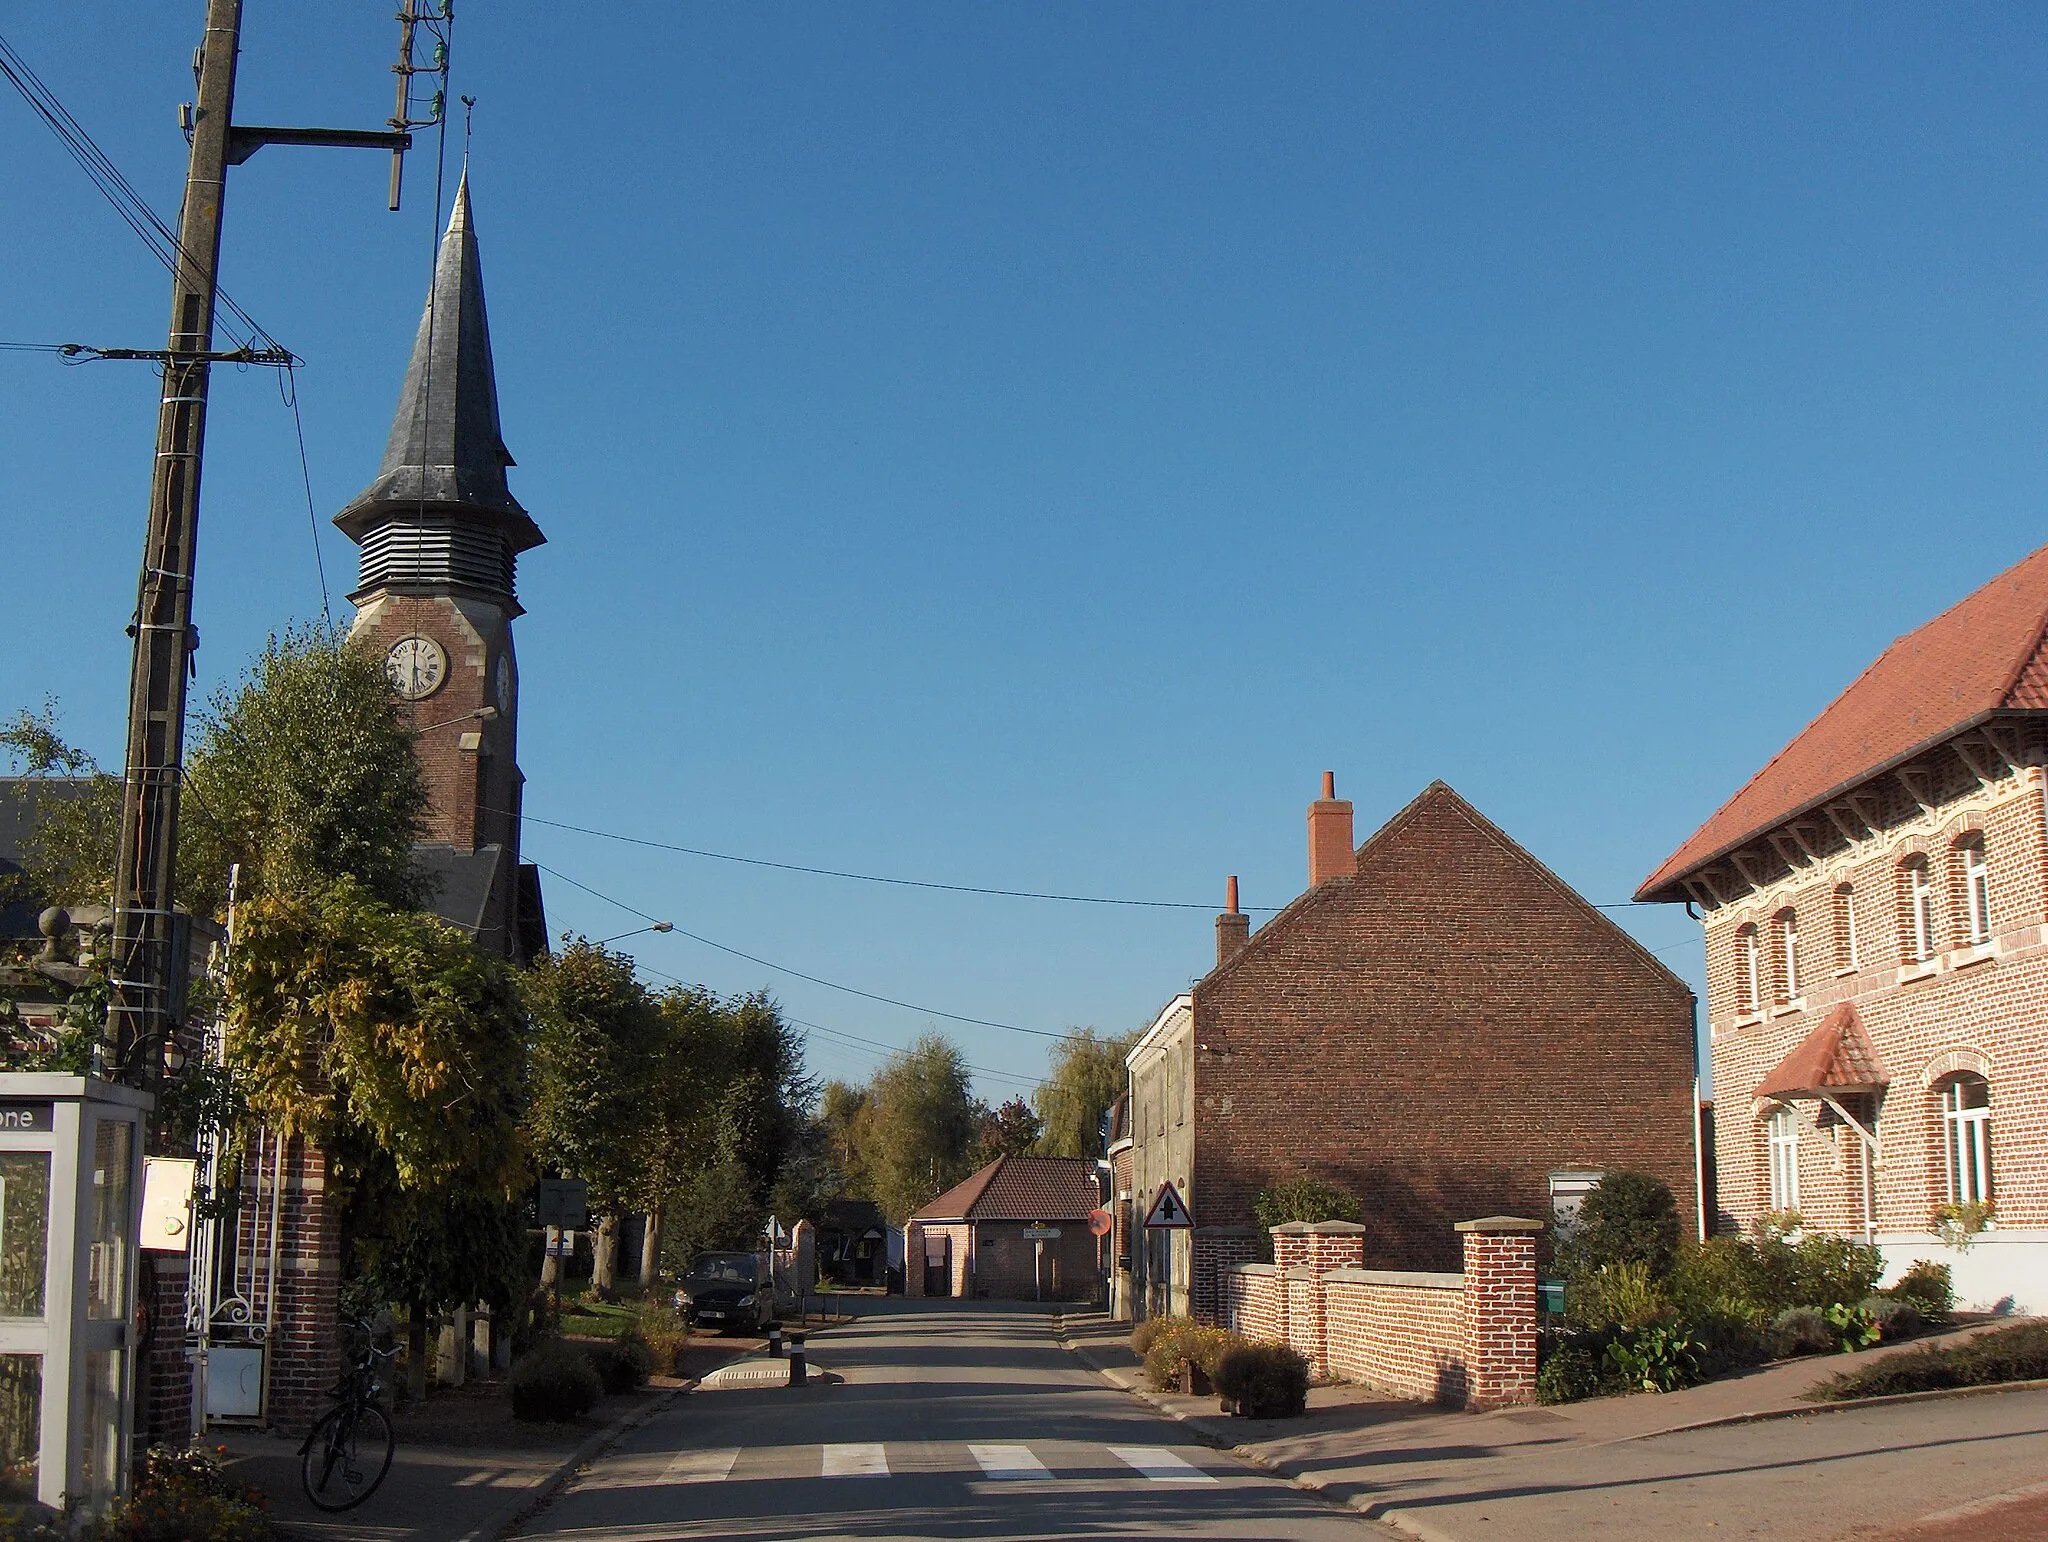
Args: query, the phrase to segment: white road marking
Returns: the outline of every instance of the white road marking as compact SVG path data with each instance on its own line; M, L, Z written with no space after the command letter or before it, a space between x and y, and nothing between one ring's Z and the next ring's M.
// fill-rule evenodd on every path
M889 1474L884 1444L876 1443L846 1443L823 1445L822 1477L885 1476Z
M1154 1482L1215 1483L1218 1479L1164 1448L1152 1447L1110 1447L1111 1454Z
M739 1447L707 1450L681 1450L664 1467L657 1481L662 1484L685 1484L723 1481L728 1478L739 1453Z
M970 1444L968 1448L986 1476L992 1479L1031 1479L1050 1478L1050 1473L1043 1463L1025 1445L996 1445Z

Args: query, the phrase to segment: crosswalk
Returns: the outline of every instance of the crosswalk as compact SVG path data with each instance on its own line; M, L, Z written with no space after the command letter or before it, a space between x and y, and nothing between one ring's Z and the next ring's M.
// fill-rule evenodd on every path
M1158 1485L1214 1485L1220 1478L1177 1451L1161 1446L1104 1446L1075 1442L1009 1443L915 1443L895 1448L880 1442L849 1442L807 1446L722 1447L617 1457L578 1481L581 1489L636 1489L745 1480L856 1480L951 1473L971 1481L1059 1483L1137 1480Z

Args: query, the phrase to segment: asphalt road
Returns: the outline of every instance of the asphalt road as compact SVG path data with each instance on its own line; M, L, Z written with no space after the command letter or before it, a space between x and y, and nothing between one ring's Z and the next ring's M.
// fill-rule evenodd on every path
M1375 1542L1391 1533L1185 1437L1179 1427L1109 1387L1053 1342L1045 1313L1025 1306L894 1301L867 1303L872 1314L815 1342L813 1359L847 1378L841 1385L697 1392L625 1440L580 1475L517 1536L561 1542L655 1542L672 1538L805 1539L852 1538L1236 1538L1299 1542Z

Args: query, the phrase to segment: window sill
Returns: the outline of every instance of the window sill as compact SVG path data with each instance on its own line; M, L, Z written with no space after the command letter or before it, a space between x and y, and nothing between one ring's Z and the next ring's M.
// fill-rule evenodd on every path
M1761 1013L1751 1012L1736 1018L1728 1026L1735 1031L1760 1026L1764 1020Z
M1994 962L1996 955L1995 948L1990 945L1979 945L1960 951L1950 958L1949 967L1953 969L1963 969Z
M1774 1007L1771 1014L1773 1018L1781 1018L1798 1015L1806 1010L1807 1004L1805 998L1801 997Z
M1855 975L1860 972L1860 966L1852 965L1836 969L1833 973L1833 977L1839 979Z
M1900 965L1897 981L1901 985L1934 978L1941 973L1939 964L1933 961L1927 961Z

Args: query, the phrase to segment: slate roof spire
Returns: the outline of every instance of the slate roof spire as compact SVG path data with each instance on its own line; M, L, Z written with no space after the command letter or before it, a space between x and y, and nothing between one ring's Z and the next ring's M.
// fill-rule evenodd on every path
M514 462L503 441L478 248L465 169L438 255L431 293L419 327L379 474L334 520L358 544L391 523L458 525L491 532L502 540L506 558L545 541L540 529L508 489L505 472ZM371 586L370 551L365 547L365 587Z

